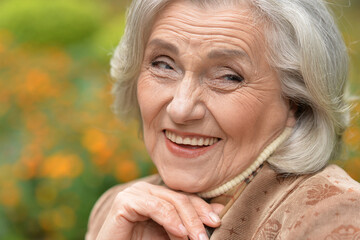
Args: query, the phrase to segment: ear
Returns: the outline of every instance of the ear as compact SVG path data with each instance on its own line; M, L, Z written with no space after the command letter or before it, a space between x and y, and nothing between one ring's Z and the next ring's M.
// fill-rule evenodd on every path
M297 106L294 102L290 101L289 102L289 109L288 116L286 124L287 127L294 127L296 123L296 118Z

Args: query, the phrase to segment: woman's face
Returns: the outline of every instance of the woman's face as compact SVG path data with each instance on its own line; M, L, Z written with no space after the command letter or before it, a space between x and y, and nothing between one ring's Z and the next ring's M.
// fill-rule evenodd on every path
M171 188L187 192L197 192L209 190L230 180L247 168L268 144L281 134L286 126L292 126L295 121L287 101L283 99L279 80L274 70L269 65L265 57L265 42L261 25L255 25L249 8L245 5L234 7L216 7L212 9L201 9L184 1L177 1L166 7L156 20L146 47L142 68L138 81L138 100L143 121L144 139L148 151L165 183Z

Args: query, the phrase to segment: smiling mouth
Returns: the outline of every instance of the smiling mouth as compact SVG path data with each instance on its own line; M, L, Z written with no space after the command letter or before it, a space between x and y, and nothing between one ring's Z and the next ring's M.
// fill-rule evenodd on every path
M176 133L166 130L164 130L165 135L167 139L168 139L172 142L185 148L194 149L208 147L218 142L220 139L215 137L187 136L181 136L176 134Z

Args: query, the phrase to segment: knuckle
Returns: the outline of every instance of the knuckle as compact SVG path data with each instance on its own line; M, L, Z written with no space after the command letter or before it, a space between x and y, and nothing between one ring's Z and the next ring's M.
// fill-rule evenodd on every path
M193 217L187 220L187 225L194 229L198 229L198 231L202 230L203 229L203 225L202 222L199 217Z
M121 226L125 219L130 219L130 217L126 217L127 215L131 215L125 211L123 210L125 209L118 209L114 215L113 218L115 223L116 223L120 226Z
M159 201L158 201L151 199L147 198L146 200L145 198L145 208L149 209L150 210L155 210L159 208L160 206L160 205Z
M166 203L164 204L159 204L160 210L164 212L165 213L172 213L176 211L174 206L170 204Z
M161 204L161 206L160 210L159 210L164 222L168 224L172 223L176 220L177 212L175 208L175 207L170 204Z
M127 193L123 191L118 193L117 193L114 199L113 204L113 205L117 206L121 206L124 202L125 200L126 202L127 194Z
M175 196L173 198L174 201L180 203L185 204L183 203L188 204L190 202L189 197L187 195L181 194L175 194Z
M125 213L127 209L131 208L131 200L126 197L127 194L122 193L118 193L114 200L112 205L112 209L118 214L116 215L121 215Z
M109 213L110 215L110 212L113 217L114 221L118 224L123 223L124 219L128 219L132 217L132 212L131 201L128 201L124 195L126 195L127 194L119 193L118 193L113 202L112 207Z

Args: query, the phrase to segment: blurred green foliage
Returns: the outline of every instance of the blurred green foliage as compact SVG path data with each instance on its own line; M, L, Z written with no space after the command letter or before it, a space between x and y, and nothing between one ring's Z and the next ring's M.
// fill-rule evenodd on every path
M62 1L56 0L52 1L36 0L27 1L19 0L3 1L0 5L0 28L5 28L12 32L18 41L35 43L40 44L54 44L67 45L87 38L98 29L101 23L102 15L104 13L102 5L89 1Z
M137 123L126 124L116 119L110 109L112 99L110 95L111 81L108 75L110 54L117 45L124 28L124 9L129 1L109 0L95 0L90 2L83 0L33 0L29 1L13 0L1 0L0 5L0 239L83 239L90 211L97 198L107 189L113 185L156 172L137 133ZM359 95L360 59L360 30L357 25L360 20L360 4L349 7L345 4L334 6L342 30L352 59L351 78L352 93ZM360 180L360 101L353 101L353 119L350 127L344 136L347 161L338 162L355 179Z

